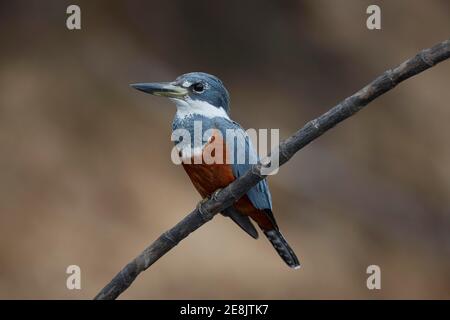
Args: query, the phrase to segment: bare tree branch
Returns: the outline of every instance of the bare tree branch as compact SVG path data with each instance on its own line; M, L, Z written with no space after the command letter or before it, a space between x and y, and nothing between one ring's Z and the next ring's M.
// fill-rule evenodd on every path
M369 103L381 95L392 89L399 83L432 67L442 61L450 58L450 39L420 52L412 58L404 62L395 68L387 71L373 81L365 87L341 102L324 114L308 123L293 135L280 144L279 151L280 166L287 162L295 153L333 127L356 113ZM200 205L175 226L163 234L132 261L123 268L98 294L94 299L115 299L128 288L140 273L149 267L191 233L213 218L218 213L229 207L266 176L261 173L262 164L256 164L244 175L217 193L210 199Z

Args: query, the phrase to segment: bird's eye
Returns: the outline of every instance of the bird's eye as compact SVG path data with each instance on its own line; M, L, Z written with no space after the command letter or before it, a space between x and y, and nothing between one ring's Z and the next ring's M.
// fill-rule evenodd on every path
M204 83L199 82L192 85L192 90L197 93L201 93L203 92L205 88L203 84Z

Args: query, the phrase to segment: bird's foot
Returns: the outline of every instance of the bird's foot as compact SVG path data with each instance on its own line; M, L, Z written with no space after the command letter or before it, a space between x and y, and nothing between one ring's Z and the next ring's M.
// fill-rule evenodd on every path
M217 196L218 194L222 189L223 188L219 188L211 195L204 198L198 202L197 207L198 208L199 208L204 204L211 199L216 200L217 200Z
M223 190L222 188L218 188L212 195L211 198L215 200L218 200L217 197L219 193Z
M198 202L197 207L197 208L203 205L204 204L209 200L211 199L208 197L206 197L204 198Z
M202 206L213 197L214 197L214 193L212 196L209 196L204 198L200 201L198 202L197 207L196 207L199 212L205 221L207 221L211 220L214 215L214 214L209 213L209 211L205 210L206 209Z

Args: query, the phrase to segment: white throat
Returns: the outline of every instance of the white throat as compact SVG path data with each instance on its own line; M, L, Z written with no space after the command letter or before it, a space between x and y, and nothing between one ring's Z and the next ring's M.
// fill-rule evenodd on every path
M223 118L230 119L228 115L225 110L221 106L220 108L216 107L205 101L193 100L188 97L186 100L178 99L175 98L171 99L175 102L177 109L176 116L182 119L194 115L200 115L209 118L221 117Z

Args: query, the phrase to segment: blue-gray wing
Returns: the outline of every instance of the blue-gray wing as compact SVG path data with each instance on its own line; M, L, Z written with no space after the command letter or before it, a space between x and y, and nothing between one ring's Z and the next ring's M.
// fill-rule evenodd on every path
M219 129L226 140L231 159L233 160L231 165L232 167L233 175L237 178L245 174L259 159L257 154L253 146L250 138L238 123L221 118L216 123L217 128ZM249 199L256 208L262 210L267 209L272 210L272 203L270 191L266 180L263 180L248 191L247 195Z

